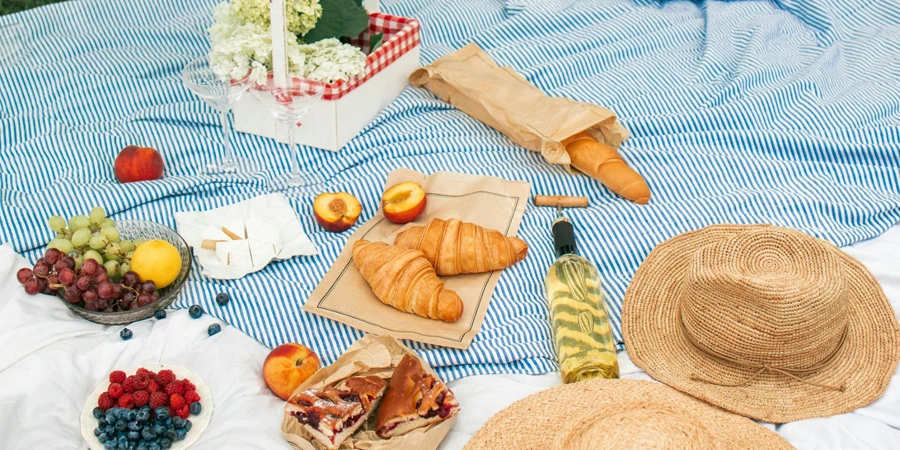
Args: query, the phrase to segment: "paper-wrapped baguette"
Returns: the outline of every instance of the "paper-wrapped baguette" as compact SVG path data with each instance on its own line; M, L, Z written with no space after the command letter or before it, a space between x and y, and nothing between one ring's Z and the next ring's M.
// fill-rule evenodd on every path
M585 174L599 181L615 193L629 200L639 204L645 204L649 202L651 194L650 189L643 177L633 169L622 159L614 148L599 142L586 132L581 132L563 141L571 161L571 166Z

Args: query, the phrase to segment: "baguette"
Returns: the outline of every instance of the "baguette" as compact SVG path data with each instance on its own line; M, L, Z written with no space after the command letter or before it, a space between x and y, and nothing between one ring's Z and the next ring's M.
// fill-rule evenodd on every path
M613 192L633 202L640 204L645 204L649 202L651 195L650 189L643 177L633 169L622 159L614 148L599 142L586 132L581 132L563 141L571 160L572 167L593 178L598 180Z

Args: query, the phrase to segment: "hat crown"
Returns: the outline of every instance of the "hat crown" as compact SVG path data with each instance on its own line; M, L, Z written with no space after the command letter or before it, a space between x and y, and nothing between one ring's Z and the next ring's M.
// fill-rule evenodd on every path
M737 362L795 370L812 368L831 356L841 343L849 319L845 291L842 263L831 244L790 229L773 227L745 231L698 249L688 267L681 293L680 312L685 332L691 340L717 356Z

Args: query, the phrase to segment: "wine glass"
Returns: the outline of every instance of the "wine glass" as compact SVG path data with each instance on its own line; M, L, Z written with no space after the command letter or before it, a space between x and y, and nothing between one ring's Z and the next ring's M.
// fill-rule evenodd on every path
M206 174L221 174L244 175L253 171L252 163L237 157L233 154L230 138L231 131L230 114L232 108L250 86L247 76L239 80L227 77L222 77L214 72L207 57L203 56L193 60L184 67L181 74L184 85L212 108L220 113L223 133L224 156L214 163L208 164L205 169Z
M290 160L291 172L286 183L290 187L300 186L305 181L300 172L299 163L299 151L295 141L295 129L301 125L299 121L323 96L326 86L324 82L299 78L290 78L285 87L277 87L274 78L270 73L265 82L252 85L251 92L254 98L272 114L276 120L286 125L288 130L288 141L291 155Z
M27 47L25 43L25 28L23 24L19 23L10 23L12 24L0 25L0 68L13 66L25 54Z

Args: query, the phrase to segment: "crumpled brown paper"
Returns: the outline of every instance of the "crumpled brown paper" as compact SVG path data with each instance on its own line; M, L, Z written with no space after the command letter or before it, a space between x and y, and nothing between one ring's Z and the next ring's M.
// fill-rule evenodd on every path
M551 97L530 83L512 68L500 66L473 42L456 52L441 58L428 66L417 69L410 76L409 80L415 87L424 87L440 98L482 122L502 132L520 146L539 152L550 163L568 165L570 160L562 141L582 131L586 131L599 141L616 148L630 136L628 130L620 124L612 111L603 107L559 97Z
M368 332L460 349L466 349L480 328L495 286L503 271L442 277L445 286L459 295L463 303L463 315L455 322L449 323L422 317L398 310L381 302L375 295L352 261L352 245L357 240L381 241L392 244L397 234L406 227L425 224L433 218L457 219L500 231L504 235L515 236L522 218L530 191L530 184L522 181L509 181L494 177L470 175L451 172L436 172L430 176L407 169L396 169L389 174L385 188L407 181L413 181L422 186L427 195L425 212L409 225L397 225L386 220L380 211L358 229L348 240L342 252L302 308L304 311L327 317Z
M377 336L369 334L357 341L333 364L319 370L294 391L294 395L310 387L320 388L354 376L378 376L389 381L401 359L407 354L417 357L415 353L390 336ZM386 439L379 438L374 430L374 411L369 420L359 431L344 442L341 449L392 450L410 449L423 450L436 449L456 422L456 416L435 424L412 431L404 435ZM283 435L293 448L303 450L320 450L325 448L309 436L300 423L286 412L283 418L282 427ZM425 372L437 377L436 373L424 360L420 359Z

